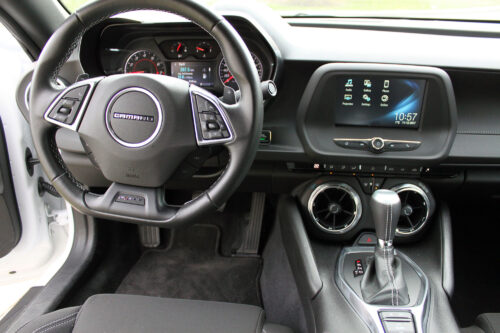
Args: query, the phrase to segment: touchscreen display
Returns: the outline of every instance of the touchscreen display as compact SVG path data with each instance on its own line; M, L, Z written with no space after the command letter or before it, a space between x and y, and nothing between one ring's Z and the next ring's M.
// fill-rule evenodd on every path
M214 81L213 74L214 76L213 64L209 62L171 62L171 76L187 81L192 84L196 85L200 87L214 87Z
M369 75L365 76L357 75L345 75L336 77L336 94L334 110L335 122L338 125L369 126L378 127L411 128L419 128L422 106L426 82L424 79L409 79L397 77Z

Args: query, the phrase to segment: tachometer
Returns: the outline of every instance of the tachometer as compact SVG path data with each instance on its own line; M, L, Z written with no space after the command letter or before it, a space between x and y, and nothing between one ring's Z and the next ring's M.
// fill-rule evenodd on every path
M224 57L219 64L219 76L221 81L223 85L233 88L234 90L238 90L239 88L237 83L226 64ZM261 82L263 78L263 65L260 59L253 53L251 53L255 65Z
M151 51L147 50L141 50L135 52L130 55L125 64L124 71L126 73L148 73L166 75L166 68L165 64L156 54Z

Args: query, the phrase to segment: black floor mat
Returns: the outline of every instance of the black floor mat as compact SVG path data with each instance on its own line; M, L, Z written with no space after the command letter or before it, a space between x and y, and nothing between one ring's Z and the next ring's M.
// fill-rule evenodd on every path
M489 312L500 312L500 286L499 282L500 268L499 264L500 250L498 246L498 238L497 227L500 220L498 213L498 200L494 201L487 198L474 202L457 200L451 206L453 235L455 282L455 291L451 303L457 319L462 327L470 326L479 314Z
M116 292L118 293L189 299L210 300L257 305L261 305L258 284L262 261L258 258L245 258L223 257L218 254L218 247L220 234L218 228L212 225L197 225L188 229L175 231L171 241L172 245L166 250L149 250L144 253L122 282Z

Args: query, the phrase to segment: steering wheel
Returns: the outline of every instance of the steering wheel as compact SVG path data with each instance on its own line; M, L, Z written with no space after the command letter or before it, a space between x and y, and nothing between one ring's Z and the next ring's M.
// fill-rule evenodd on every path
M226 20L203 5L191 0L101 0L89 4L68 17L49 40L40 55L33 74L30 101L30 126L35 148L44 171L58 192L78 211L96 217L134 223L141 223L163 227L174 227L195 222L206 214L221 207L241 183L254 160L263 118L263 101L259 78L249 51L242 39ZM241 97L236 104L225 104L208 91L177 78L152 74L123 74L100 77L80 81L62 90L56 84L58 72L77 46L83 34L93 26L114 15L125 12L145 9L169 12L184 17L201 27L218 42L230 70L240 87ZM200 146L223 145L229 150L230 158L225 170L210 188L194 199L181 206L171 206L166 203L163 186L185 159ZM75 179L67 169L55 143L55 132L61 127L77 131L90 158L112 184L104 194L93 193Z

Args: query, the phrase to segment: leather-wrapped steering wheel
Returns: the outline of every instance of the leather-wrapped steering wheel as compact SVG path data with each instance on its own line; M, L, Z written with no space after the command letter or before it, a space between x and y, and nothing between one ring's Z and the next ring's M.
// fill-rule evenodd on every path
M254 159L262 126L263 106L259 78L248 48L233 27L222 17L198 2L187 0L101 0L89 4L68 17L52 36L42 51L35 68L31 87L30 106L30 125L35 147L42 167L57 191L78 211L96 217L134 223L142 223L163 227L174 227L195 222L223 205L242 182ZM188 19L205 30L218 42L230 70L240 87L241 97L236 104L225 104L208 91L173 77L151 74L123 74L86 79L61 90L56 84L58 72L75 49L86 31L111 16L125 12L144 9L170 12ZM213 185L199 196L179 207L167 205L163 186L190 153L199 146L222 145L229 151L230 159L224 171ZM112 184L104 194L92 193L75 179L67 169L55 143L55 133L61 127L77 131L90 158Z

